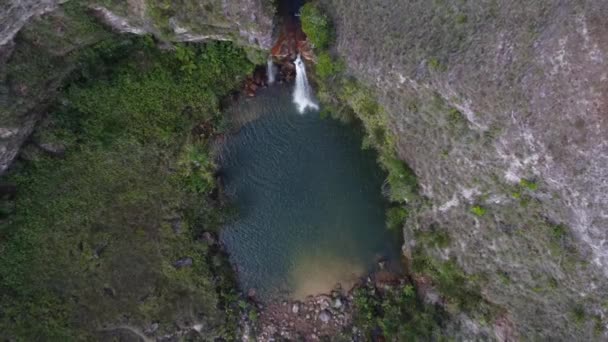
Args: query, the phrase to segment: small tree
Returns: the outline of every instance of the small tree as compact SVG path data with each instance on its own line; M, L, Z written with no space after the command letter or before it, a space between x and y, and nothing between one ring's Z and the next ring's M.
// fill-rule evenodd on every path
M327 16L321 13L321 12L316 6L311 3L307 3L300 9L300 15L303 32L307 35L309 41L315 48L324 49L329 45L331 37L331 30L329 20Z

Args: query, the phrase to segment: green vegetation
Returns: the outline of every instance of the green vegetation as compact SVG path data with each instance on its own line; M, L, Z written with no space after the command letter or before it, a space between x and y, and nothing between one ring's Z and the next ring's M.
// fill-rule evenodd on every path
M316 75L322 79L326 79L330 77L338 75L344 68L343 64L339 62L335 62L330 54L325 51L323 51L318 54L317 61L315 69Z
M448 112L448 119L449 123L453 126L456 126L462 124L466 120L463 115L460 111L454 108L451 108Z
M454 260L444 261L439 261L429 256L423 251L423 247L418 247L414 252L412 264L412 268L413 272L431 277L433 283L448 302L448 310L455 313L461 310L467 312L472 313L480 309L480 306L483 300L480 294L480 290L477 285L475 279L466 275L463 270L459 268Z
M205 326L203 339L232 338L239 314L234 299L233 275L226 260L216 248L197 241L203 232L215 232L226 219L228 211L212 197L215 186L213 157L208 154L207 142L221 118L218 109L219 98L235 87L252 68L243 51L228 43L212 43L198 47L183 45L174 51L159 52L148 37L121 44L101 45L87 60L94 61L75 74L38 137L61 142L68 148L63 159L41 154L32 161L19 165L6 181L17 185L18 195L0 224L0 337L4 339L43 340L89 340L99 338L102 326L130 325L140 327L159 321L161 332L199 322ZM193 261L189 267L175 267L175 261L188 257Z
M487 210L487 209L479 205L474 205L471 209L470 211L476 216L478 217L482 217L486 214Z
M440 309L424 304L418 297L412 285L407 285L382 290L366 287L357 289L355 293L355 324L362 329L368 339L372 341L372 336L379 334L377 330L389 341L404 341L435 340L440 338L440 325L443 313Z
M305 33L308 39L316 49L323 49L327 48L331 41L332 31L329 20L314 3L306 3L301 9L300 14L301 24L303 32Z
M364 148L374 148L379 154L378 162L387 173L386 186L386 195L396 205L387 211L387 228L392 229L399 229L406 225L408 220L424 202L418 193L419 188L415 173L398 155L396 147L397 138L388 125L388 115L375 99L373 91L351 78L347 77L341 68L337 69L333 67L335 58L325 49L319 49L319 62L316 67L319 84L318 96L328 110L330 116L341 121L349 122L355 119L362 125L366 133L363 144ZM407 285L402 292L389 290L386 294L363 289L359 290L356 297L356 324L369 335L377 327L388 340L413 340L438 339L440 332L439 321L445 310L421 304L411 285ZM429 278L447 302L448 312L455 314L462 310L472 314L481 314L484 318L493 314L494 308L483 300L481 296L477 277L468 276L457 264L454 260L442 261L433 258L425 250L449 247L451 240L448 231L435 227L428 231L415 231L416 247L412 253L411 272L417 276ZM460 111L448 107L438 95L442 112L447 113L449 123L453 126L460 127L464 125L465 119ZM430 59L430 66L440 71L445 69L438 59ZM479 207L473 211L480 216L485 214L485 208ZM418 103L412 103L410 110L418 111ZM313 8L313 2L306 5Z
M407 219L408 213L406 208L399 206L395 206L387 210L386 217L386 225L388 229L393 230L398 230L402 229L406 219Z
M529 180L525 179L521 179L520 184L520 186L527 189L531 191L533 191L537 190L538 186L536 182Z
M566 226L561 224L557 225L555 225L551 227L551 236L553 240L558 241L562 241L567 235L568 231Z
M571 310L570 315L573 321L576 325L582 325L586 320L586 314L583 306L581 305L577 305Z
M445 248L449 246L451 242L451 239L447 231L434 227L434 229L430 231L416 231L415 236L417 242L422 244L425 246L430 247Z
M395 202L408 202L413 201L416 197L418 188L416 176L406 163L396 158L386 154L380 156L381 164L388 174L387 181L390 187L390 199Z
M447 70L447 67L436 58L430 58L428 61L428 65L431 70L442 72Z

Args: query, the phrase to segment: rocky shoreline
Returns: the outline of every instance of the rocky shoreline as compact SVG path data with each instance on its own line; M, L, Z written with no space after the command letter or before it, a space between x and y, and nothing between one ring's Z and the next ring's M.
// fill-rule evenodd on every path
M365 337L355 324L356 306L356 294L358 290L364 290L380 293L401 287L407 283L406 278L396 273L385 269L385 261L378 262L378 268L362 278L352 288L347 289L338 284L328 293L308 296L302 300L294 299L287 299L266 303L256 300L254 291L250 291L248 300L257 308L259 316L254 322L245 317L241 322L243 330L242 341L249 341L253 334L256 341L296 340L301 341L317 341L329 338L343 337L353 341L364 341Z

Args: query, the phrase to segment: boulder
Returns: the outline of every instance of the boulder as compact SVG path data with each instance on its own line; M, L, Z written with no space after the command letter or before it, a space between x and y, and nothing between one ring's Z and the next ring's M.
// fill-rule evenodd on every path
M319 320L326 324L329 323L329 322L331 319L332 318L330 312L326 310L324 310L319 313Z

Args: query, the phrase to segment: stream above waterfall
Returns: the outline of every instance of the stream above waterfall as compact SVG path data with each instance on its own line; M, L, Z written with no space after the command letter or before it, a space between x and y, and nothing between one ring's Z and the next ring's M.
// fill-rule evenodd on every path
M374 152L361 150L361 138L356 129L328 119L322 119L313 107L301 114L292 100L291 88L285 85L276 85L259 91L255 98L239 100L229 111L228 115L242 124L241 129L227 140L222 156L222 170L227 194L238 209L238 217L223 230L221 237L237 270L240 285L243 290L255 289L258 299L297 298L330 291L337 282L347 288L374 268L379 259L397 260L399 253L399 235L388 232L385 227L385 211L387 204L380 191L385 176L376 163Z

